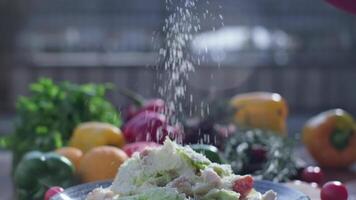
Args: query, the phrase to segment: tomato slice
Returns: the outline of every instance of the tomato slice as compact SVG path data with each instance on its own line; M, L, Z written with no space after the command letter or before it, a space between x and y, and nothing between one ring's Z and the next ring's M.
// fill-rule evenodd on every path
M244 199L250 192L253 188L254 184L254 181L252 177L253 176L247 175L239 179L234 182L233 189L236 192L240 193L240 199Z

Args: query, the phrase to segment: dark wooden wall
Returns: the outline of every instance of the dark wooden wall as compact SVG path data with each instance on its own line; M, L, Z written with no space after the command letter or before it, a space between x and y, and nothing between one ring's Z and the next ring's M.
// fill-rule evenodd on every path
M68 80L79 83L90 82L111 82L121 87L127 87L148 97L156 96L156 72L142 64L137 64L103 67L99 64L78 65L72 64L64 66L59 63L48 66L40 62L27 62L28 58L41 53L54 52L62 53L71 52L106 52L104 43L110 46L111 40L107 41L107 34L114 38L113 43L118 44L116 51L121 52L132 51L150 53L154 50L151 39L154 31L160 31L165 15L163 0L132 0L128 1L110 0L103 1L99 0L35 0L31 1L9 0L0 0L0 113L13 113L15 100L18 96L27 94L27 85L43 75L58 80ZM287 64L280 66L266 62L261 66L247 67L237 61L234 66L223 66L219 68L213 65L199 67L189 83L189 93L195 93L197 101L205 99L209 96L228 97L240 92L262 90L279 92L286 97L294 112L309 112L334 107L343 107L356 113L356 92L354 81L356 78L356 18L333 8L321 1L300 0L296 1L274 0L257 0L253 1L237 0L210 0L210 7L203 1L201 6L215 14L222 14L226 26L262 26L271 30L283 30L299 43L293 57ZM77 30L84 38L79 44L68 47L62 37L71 28ZM15 37L29 32L35 35L40 35L44 40L40 42L41 46L31 40L23 41ZM221 26L221 20L203 20L202 30L210 30L212 26ZM123 105L128 101L117 93L112 93L110 97L116 105ZM58 34L59 38L46 37L54 33ZM95 30L94 34L85 34L88 30ZM103 31L98 35L95 31ZM273 54L267 56L273 58ZM149 43L145 39L149 38Z
M24 7L20 6L20 2L17 0L0 0L0 110L7 111L11 111L10 104L11 88L9 88L9 84L11 81L11 71L13 68L16 61L15 57L16 51L15 47L16 35L19 31L21 27L23 20L24 11Z
M216 98L230 97L238 93L252 91L269 91L281 93L286 98L290 105L292 113L301 113L316 112L326 109L338 107L344 108L356 113L356 91L354 82L356 79L356 67L353 66L338 68L327 66L312 66L304 67L292 66L283 68L269 67L268 66L251 68L222 66L221 68L213 67L199 67L196 72L190 75L191 79L188 83L188 93L194 94L194 99L198 102L205 101L212 96ZM27 90L28 84L36 80L40 77L49 77L58 81L63 80L67 80L79 83L94 82L101 83L110 82L119 87L128 88L137 92L146 97L153 97L157 95L156 87L158 83L156 79L156 75L157 71L147 67L54 67L50 68L38 67L21 67L14 69L8 87L12 88L9 94L9 100L11 106L19 95L27 94ZM109 97L115 105L120 106L125 105L129 100L120 95L116 90L109 94Z

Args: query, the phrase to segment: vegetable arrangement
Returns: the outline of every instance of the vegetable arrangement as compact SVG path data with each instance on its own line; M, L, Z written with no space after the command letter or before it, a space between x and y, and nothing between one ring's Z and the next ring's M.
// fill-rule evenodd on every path
M16 105L17 117L14 133L5 138L0 138L0 147L4 147L13 151L13 175L18 199L43 199L47 189L53 186L67 187L79 181L84 182L114 178L118 167L135 152L144 153L147 148L160 146L167 136L190 145L195 151L202 153L213 162L231 164L235 172L241 174L252 174L262 179L277 181L287 181L298 176L298 166L293 154L294 142L286 137L286 120L288 113L287 103L279 94L262 92L247 93L233 97L229 102L215 106L217 112L212 111L212 115L202 120L184 121L184 128L172 126L164 113L167 113L166 101L159 99L146 100L130 94L136 105L129 106L125 114L123 125L119 114L111 103L105 99L105 93L111 86L94 84L78 85L67 82L56 84L49 79L41 79L30 86L31 95L27 97L20 97ZM321 166L336 167L346 167L356 161L356 126L352 116L345 111L338 109L321 113L307 122L303 130L303 141L313 157ZM322 171L316 167L304 169L299 177L308 182L316 182L321 186L324 181ZM47 195L53 195L59 188L53 188ZM200 144L205 134L212 140L203 140L204 144ZM321 147L325 151L318 151Z
M170 125L162 113L165 108L165 103L162 99L142 100L132 111L121 131L120 127L122 123L119 114L111 103L105 99L105 93L111 86L94 84L78 85L67 82L56 84L49 79L42 79L30 86L31 95L27 97L21 97L17 103L17 110L18 118L15 125L15 132L6 138L1 138L1 146L13 151L14 159L14 175L17 196L20 199L26 198L41 199L48 188L54 186L67 187L77 179L82 182L92 181L113 178L119 166L128 158L127 154L131 155L135 152L142 152L147 147L158 146L157 142L161 142L168 134L171 138L182 137L182 132L177 128ZM32 175L30 170L25 170L24 163L29 164L29 155L38 155L37 160L45 160L46 154L41 155L38 151L45 152L52 152L48 155L55 155L66 160L73 170L71 174L62 178L69 182L42 181L42 179L50 179L55 177L50 176L43 178L35 173ZM41 179L39 186L35 188L24 187L23 177L36 180ZM157 132L162 133L158 137ZM96 166L95 163L102 163ZM103 167L101 170L96 167Z
M0 146L13 151L13 166L15 167L23 155L27 152L33 150L45 151L50 151L60 147L66 145L71 136L73 130L79 123L89 121L98 121L107 122L120 127L121 121L120 116L112 104L104 98L109 86L105 85L88 84L84 85L78 85L67 82L56 84L49 79L40 79L38 82L31 85L30 90L31 95L27 97L20 97L16 104L16 110L17 116L14 133L5 138L1 138Z

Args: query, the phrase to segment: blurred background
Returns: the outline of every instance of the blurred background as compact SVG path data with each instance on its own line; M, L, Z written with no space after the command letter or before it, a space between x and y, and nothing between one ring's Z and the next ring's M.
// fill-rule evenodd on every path
M347 13L336 9L322 1L300 0L296 1L274 0L211 0L197 2L198 15L203 16L201 20L201 30L194 35L190 48L191 54L205 58L195 64L197 72L190 74L187 93L194 95L194 101L198 103L212 99L228 98L236 94L251 91L267 91L280 93L288 102L291 116L288 120L289 133L298 133L307 118L324 110L340 107L356 115L356 92L355 88L356 72L356 17ZM78 83L111 83L122 88L127 88L148 98L158 96L157 86L161 84L157 77L158 49L163 43L164 34L162 28L165 19L170 13L166 10L164 0L104 0L34 0L30 1L10 0L0 0L0 136L12 133L16 99L21 95L28 95L28 85L41 77L48 77L58 81L66 80ZM118 109L129 103L128 99L115 90L109 93L109 98ZM9 191L10 178L8 174L0 176L2 191ZM10 155L6 155L1 161L10 160ZM6 168L2 171L10 171L10 165Z
M191 47L191 54L205 52L204 61L196 65L196 71L189 82L188 92L194 95L197 102L208 97L229 97L238 93L259 90L277 92L286 98L291 110L292 120L330 108L341 107L356 115L356 94L353 82L356 80L356 23L355 16L336 9L321 1L300 0L296 1L268 0L245 1L239 0L211 0L197 3L201 13L208 10L210 15L202 20L201 31L195 35ZM77 83L94 82L111 82L118 86L136 91L146 97L153 97L158 95L155 85L159 84L156 80L156 72L153 68L157 62L158 49L162 42L164 19L170 14L166 11L164 1L158 0L133 0L129 1L115 0L79 0L75 1L65 0L36 0L30 1L0 0L0 100L0 135L11 132L11 120L14 114L14 103L19 95L26 95L29 83L36 81L40 77L49 77L55 80L69 80ZM129 101L116 92L111 92L109 97L117 107L124 105ZM293 127L299 126L292 123L289 128L295 133Z

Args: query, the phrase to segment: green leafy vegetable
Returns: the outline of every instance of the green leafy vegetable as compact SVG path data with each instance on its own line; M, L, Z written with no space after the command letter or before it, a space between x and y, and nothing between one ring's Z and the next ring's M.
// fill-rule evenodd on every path
M234 171L240 174L246 174L250 173L262 179L276 181L287 181L297 173L297 162L293 156L294 142L291 140L272 133L257 129L251 130L239 130L229 138L225 150L225 157L231 164ZM264 149L266 155L261 155Z
M210 161L208 160L204 160L194 159L190 156L184 151L180 149L177 149L177 152L183 160L187 161L194 169L198 171L201 170L205 169L210 163Z
M106 90L110 89L109 85L93 84L78 85L67 82L56 84L50 79L43 78L37 82L30 85L30 89L31 95L27 97L20 97L16 103L16 110L17 118L15 124L15 132L5 138L0 138L0 147L4 147L13 151L13 161L15 166L23 154L31 150L48 151L58 148L66 144L70 138L73 130L79 123L87 121L96 121L107 122L119 126L121 125L120 115L111 103L105 99Z

